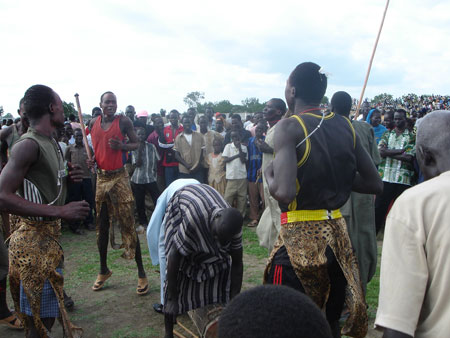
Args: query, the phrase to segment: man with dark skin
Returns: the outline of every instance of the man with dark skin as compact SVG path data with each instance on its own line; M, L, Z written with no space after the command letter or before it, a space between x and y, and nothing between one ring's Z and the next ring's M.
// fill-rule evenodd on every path
M279 201L282 214L281 219L281 229L264 274L265 283L281 284L290 286L309 295L320 308L324 308L334 337L340 337L339 319L345 301L350 310L350 315L341 333L360 338L365 337L367 330L367 312L357 266L344 221L338 209L348 200L351 190L363 193L381 193L382 185L376 169L368 155L361 146L348 120L330 113L321 112L320 103L326 90L327 78L316 63L306 62L297 66L288 78L285 91L286 101L293 116L280 121L275 131L274 150L276 156L265 172L270 192L275 199Z
M188 109L186 114L191 118L191 122L192 124L191 129L194 131L196 131L197 127L196 128L195 118L197 114L197 112L196 108L192 107L188 108Z
M163 162L166 186L168 186L179 177L178 163L175 158L175 154L173 150L174 143L176 138L183 130L183 126L179 126L179 112L176 110L172 110L169 114L168 118L169 118L170 125L165 127L163 135L160 137L159 142L160 147L164 149Z
M184 129L182 133L176 137L174 146L175 158L179 163L179 178L193 178L203 183L205 180L201 169L202 165L204 142L203 136L199 133L192 130L192 120L190 116L186 115L182 117L182 123Z
M128 105L125 110L125 116L126 116L133 122L134 122L136 113L134 106L130 105Z
M117 110L117 100L115 94L111 92L106 92L101 96L100 105L104 115L91 120L90 127L95 155L95 159L89 163L92 167L96 161L97 165L96 206L97 220L97 240L100 257L100 270L97 278L91 290L97 291L103 288L105 282L112 274L107 265L107 255L110 221L110 217L117 217L121 224L122 240L122 246L125 250L122 256L127 259L135 259L138 269L138 286L136 291L139 296L148 293L148 283L142 261L139 239L134 228L134 200L128 175L123 166L122 153L137 149L139 145L132 121L128 117L115 114ZM129 142L124 142L127 137Z
M391 110L387 110L389 111L386 111L384 116L384 120L382 124L389 130L390 130L394 129L395 125L394 124L394 112Z
M280 228L280 216L281 212L277 201L271 195L268 188L267 182L262 174L263 178L265 209L261 217L256 231L261 245L267 248L271 251L278 235ZM262 165L261 170L263 174L265 170L273 160L273 142L275 127L277 124L286 113L286 104L281 98L271 98L266 104L263 110L263 115L269 126L265 139L256 139L255 143L262 153Z
M63 162L62 153L50 144L55 144L53 137L56 129L64 125L64 113L61 99L56 92L45 86L37 85L29 88L25 94L25 111L30 123L30 127L24 138L15 144L8 162L0 177L0 209L14 215L19 215L20 224L23 224L25 218L40 216L50 220L66 219L70 221L81 220L85 218L90 210L87 202L83 201L74 202L64 205L64 196L65 180L58 171L58 164L45 162L50 158L48 154L42 155L42 145L46 143L50 145L59 161ZM54 172L47 172L48 177L58 177L49 196L39 188L35 186L43 197L43 203L39 204L25 199L22 191L20 195L16 193L20 190L24 183L24 178L31 180L35 178L37 171L46 171L50 168L46 164L56 168ZM40 336L34 324L33 317L26 316L26 325L29 330L26 337L36 337ZM73 181L81 180L81 172L78 167L69 167L69 175ZM45 327L50 330L55 320L55 317L41 318ZM32 241L36 234L30 230L24 237ZM38 232L45 222L34 221ZM59 196L53 205L47 198L53 199L55 194ZM32 270L32 266L24 264L21 269ZM21 236L16 230L13 236ZM40 307L46 307L43 301ZM15 309L19 312L18 303ZM36 180L36 184L43 183ZM10 242L15 241L13 237Z
M148 136L147 142L152 143L156 148L160 157L157 167L157 184L160 191L164 191L165 187L164 176L164 167L162 166L163 156L163 150L160 146L158 141L160 137L164 137L164 124L162 116L157 115L154 119L154 131Z
M207 107L205 111L205 115L207 119L209 129L211 130L215 130L215 122L216 122L214 118L214 112L212 108L211 107Z
M450 113L446 111L435 111L424 117L417 134L417 160L426 181L408 189L397 199L388 215L384 237L381 267L379 305L375 322L376 328L384 330L383 338L405 338L420 337L424 338L446 337L450 329L449 323L448 291L449 275L448 245L450 233L448 225L449 209L450 147L450 139L448 131L450 126Z
M394 120L395 128L384 133L379 143L379 150L382 160L378 169L381 177L383 181L384 189L382 194L376 198L375 212L377 233L383 228L386 215L390 204L407 189L415 183L414 178L415 174L413 165L415 150L415 136L406 127L406 112L400 109L394 113Z
M166 211L165 219L168 220L165 227L165 247L167 262L167 270L164 302L165 324L165 337L173 337L173 324L177 315L213 304L225 304L240 292L243 272L242 253L242 228L243 218L237 210L229 206L216 190L209 186L200 184L187 186L177 191L170 201ZM217 271L213 274L204 272L208 278L200 280L188 276L189 271L201 272L210 270ZM184 217L178 217L180 211ZM229 289L222 287L229 284ZM226 273L219 272L225 269Z
M224 122L222 118L218 118L217 120L216 118L216 124L215 131L225 137L226 133L224 126Z
M22 98L19 104L20 108L18 109L18 113L20 117L20 122L15 125L12 125L7 128L2 129L0 132L1 150L1 154L2 166L6 165L7 159L7 152L11 150L13 144L19 139L21 135L27 132L29 125L28 119L24 115L23 100Z
M239 134L241 143L246 146L248 145L248 141L251 136L252 136L250 132L244 129L243 126L241 118L239 114L233 114L231 120L231 131L227 132L224 143L225 145L229 143L231 143L231 132L234 131L238 133Z
M199 121L200 132L203 136L205 141L205 146L203 154L203 157L205 160L201 169L203 172L203 182L206 183L208 175L208 165L206 162L208 155L214 151L213 146L213 141L216 139L220 139L223 143L223 136L217 132L213 130L208 130L208 120L206 116L200 116Z

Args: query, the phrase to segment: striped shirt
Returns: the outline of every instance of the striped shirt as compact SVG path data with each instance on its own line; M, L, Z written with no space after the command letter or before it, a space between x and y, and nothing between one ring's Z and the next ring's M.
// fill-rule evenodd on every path
M210 304L219 303L225 304L229 301L231 269L231 260L230 251L242 249L242 232L233 237L232 241L225 247L221 246L211 233L211 225L215 214L225 208L229 208L228 204L216 190L205 184L185 186L177 191L171 199L167 207L165 217L166 222L165 235L165 253L167 258L173 245L183 257L180 266L180 272L177 282L178 295L179 314ZM164 292L167 298L167 281Z
M156 181L157 173L157 165L160 158L158 153L154 145L148 142L144 142L144 149L141 155L141 165L136 167L131 178L131 182L138 184L144 184L151 183ZM132 164L136 164L136 161L138 157L139 148L132 151Z
M249 139L248 150L248 161L247 174L247 178L249 182L257 182L258 170L260 170L262 166L262 152L257 148L255 143L256 137L253 137ZM262 183L262 177L260 177L258 181L258 182ZM261 139L263 140L266 138L264 137Z

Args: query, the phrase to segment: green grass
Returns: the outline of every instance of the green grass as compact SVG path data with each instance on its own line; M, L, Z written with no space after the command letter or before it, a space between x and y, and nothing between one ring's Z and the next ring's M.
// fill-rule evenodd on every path
M138 330L132 330L130 326L126 326L126 327L120 329L113 332L112 333L111 338L131 338L152 337L156 337L158 336L158 332L150 327L147 327L142 330L136 331Z
M255 230L253 230L244 225L243 230L243 249L244 253L255 256L255 257L263 259L268 257L268 251L266 248L262 247L259 245L259 241L257 236Z
M367 286L366 301L369 307L368 310L369 320L374 320L375 318L378 305L379 286L380 280L380 273L381 251L381 246L378 246L378 255L376 272L371 281Z

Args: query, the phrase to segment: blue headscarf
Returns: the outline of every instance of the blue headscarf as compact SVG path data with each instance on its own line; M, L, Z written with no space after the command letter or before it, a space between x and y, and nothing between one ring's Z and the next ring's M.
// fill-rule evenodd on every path
M374 127L372 126L374 130L375 139L377 144L379 143L381 138L385 131L387 131L387 128L385 127L380 123L378 126ZM371 125L371 117L373 113L376 109L371 109L365 121Z

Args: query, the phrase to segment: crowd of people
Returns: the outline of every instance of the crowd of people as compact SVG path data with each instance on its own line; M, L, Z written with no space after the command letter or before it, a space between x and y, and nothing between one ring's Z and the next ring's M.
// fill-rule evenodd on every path
M114 249L123 249L122 258L136 261L138 276L136 294L141 296L149 293L149 283L142 260L141 245L138 234L145 232L152 262L160 265L160 303L152 305L155 311L164 314L166 337L173 337L177 314L189 313L201 336L214 331L220 337L338 337L342 335L365 337L369 328L365 293L377 267L377 233L384 230L380 301L375 325L384 331L384 337L444 337L448 329L445 293L450 268L445 257L449 232L445 227L449 162L448 157L450 114L444 110L449 104L449 97L405 97L399 102L362 107L359 118L354 118L354 100L344 91L335 92L329 106L320 105L329 81L316 63L306 62L297 66L288 78L284 99L270 98L262 111L248 116L244 123L240 114L225 115L208 108L203 115L190 107L184 115L175 110L153 114L127 106L124 114L117 114L117 96L109 90L100 96L100 106L92 108L92 119L85 124L72 114L66 122L60 97L51 88L41 85L29 87L19 105L20 120L0 132L3 170L0 176L0 206L4 233L0 240L0 322L14 328L26 328L26 337L48 337L56 317L61 317L65 333L70 337L81 337L84 332L70 321L65 309L74 305L63 289L63 252L59 242L62 219L75 234L83 235L85 230L96 230L99 255L99 271L91 291L100 292L113 275L107 264L108 239ZM265 286L241 293L243 262L242 226L255 227L260 242L270 253L263 277ZM16 313L11 313L6 303L6 277L8 273ZM113 226L118 223L121 234L121 244L116 244Z

